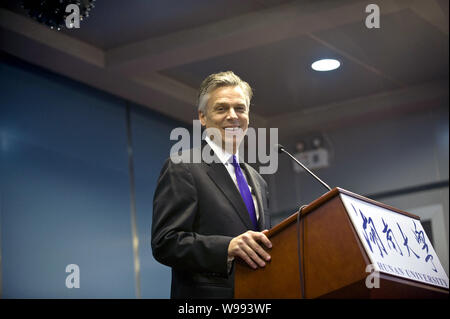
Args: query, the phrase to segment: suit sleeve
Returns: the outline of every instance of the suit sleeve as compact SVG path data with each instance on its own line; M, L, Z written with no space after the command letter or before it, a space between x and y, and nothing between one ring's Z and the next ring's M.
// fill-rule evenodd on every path
M194 226L195 218L198 207L198 196L194 179L186 164L181 163L177 164L168 159L163 167L154 196L153 207L152 234L151 242L153 254L156 260L170 267L199 272L206 272L227 274L227 267L228 245L232 238L225 236L207 236L194 232Z

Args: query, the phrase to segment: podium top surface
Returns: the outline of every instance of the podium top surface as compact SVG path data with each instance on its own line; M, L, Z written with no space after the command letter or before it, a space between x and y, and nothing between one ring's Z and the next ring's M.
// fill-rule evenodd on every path
M406 216L420 221L420 217L410 213L403 211L399 209L371 199L365 197L341 188L336 187L331 190L327 192L306 206L302 211L302 216L312 212L318 207L322 205L340 194L344 194L380 207L382 207L386 209ZM297 211L287 218L268 231L267 235L269 238L275 235L293 223L297 220Z

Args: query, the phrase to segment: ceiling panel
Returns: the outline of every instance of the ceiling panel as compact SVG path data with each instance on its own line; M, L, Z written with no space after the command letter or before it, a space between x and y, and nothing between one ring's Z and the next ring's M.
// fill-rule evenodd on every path
M263 116L279 115L285 113L296 112L300 110L366 95L377 93L383 90L397 88L396 84L366 69L307 36L302 36L259 47L190 64L160 72L197 89L203 78L212 73L221 71L232 70L251 84L254 89L254 97L253 104L257 107L252 111ZM330 72L316 72L309 67L317 58L337 58L342 62L342 66L338 70Z
M320 32L317 36L334 47L371 66L382 72L386 76L406 85L411 85L439 80L448 79L449 66L448 61L449 47L448 36L410 10L404 10L397 13L381 16L380 29L368 29L363 26L362 22Z
M80 29L61 30L61 32L103 49L109 49L150 38L164 35L170 33L203 25L217 21L282 4L291 0L183 0L136 0L132 1L114 0L97 0L89 18L82 21ZM2 6L16 12L24 12L20 7L20 1L14 0L7 0Z

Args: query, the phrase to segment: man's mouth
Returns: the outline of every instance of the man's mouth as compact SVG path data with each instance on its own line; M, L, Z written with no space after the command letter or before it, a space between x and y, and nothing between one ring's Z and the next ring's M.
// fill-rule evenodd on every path
M231 127L226 127L223 129L227 132L239 132L237 131L242 130L240 126L235 126Z

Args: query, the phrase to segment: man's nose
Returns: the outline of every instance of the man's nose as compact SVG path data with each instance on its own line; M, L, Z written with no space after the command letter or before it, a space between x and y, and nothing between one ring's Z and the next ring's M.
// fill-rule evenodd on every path
M228 112L227 117L229 119L237 119L238 117L234 109L235 108L230 107Z

